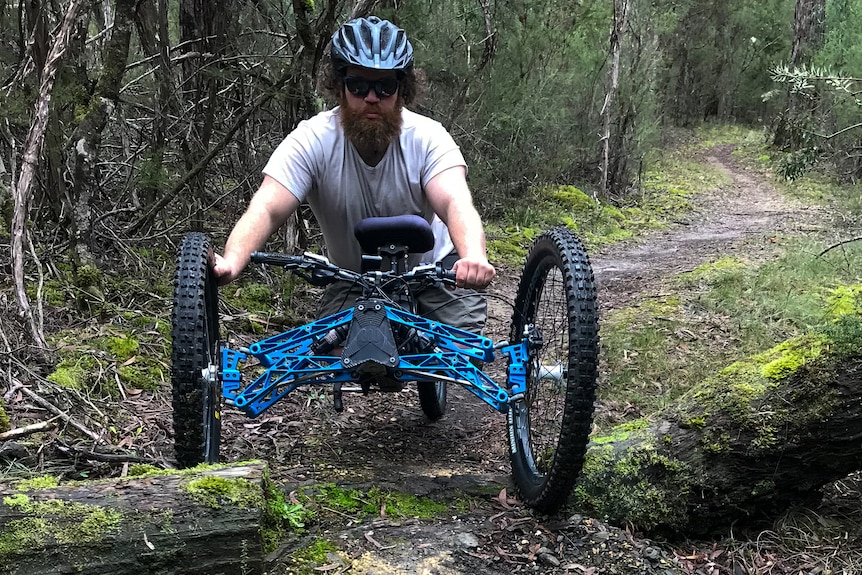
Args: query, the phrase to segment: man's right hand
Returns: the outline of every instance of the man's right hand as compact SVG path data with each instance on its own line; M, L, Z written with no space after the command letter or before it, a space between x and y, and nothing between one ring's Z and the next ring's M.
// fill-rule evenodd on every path
M243 270L244 266L241 266L225 258L221 254L215 253L213 255L212 269L214 274L218 280L219 285L225 285L231 282L237 278Z

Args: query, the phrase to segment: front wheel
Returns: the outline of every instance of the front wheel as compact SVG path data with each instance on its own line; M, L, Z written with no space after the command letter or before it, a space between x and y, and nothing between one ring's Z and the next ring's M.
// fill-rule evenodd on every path
M221 424L221 410L222 390L219 366L219 330L217 281L209 265L212 254L209 239L203 234L195 232L185 236L178 255L174 283L174 295L172 319L172 367L171 371L173 419L176 458L180 467L189 467L202 463L214 463L218 461Z
M513 403L507 416L510 457L515 484L523 501L540 512L550 513L560 508L566 501L582 468L592 424L597 377L598 345L598 319L593 272L586 252L581 242L565 228L556 228L537 237L528 254L516 296L510 341L522 341L527 326L534 325L543 344L530 356L526 377L526 392L522 400Z

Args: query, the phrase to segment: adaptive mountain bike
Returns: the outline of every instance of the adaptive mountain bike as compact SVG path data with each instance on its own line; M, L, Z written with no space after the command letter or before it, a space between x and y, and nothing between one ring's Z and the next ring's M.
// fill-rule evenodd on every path
M413 291L429 285L454 284L454 274L438 263L406 269L407 254L428 252L435 242L429 223L415 215L364 219L355 231L364 252L362 273L340 268L321 255L252 254L252 263L283 267L319 287L342 279L362 288L354 306L236 350L226 347L220 336L217 282L211 270L212 251L209 239L202 233L189 233L182 241L177 259L172 327L172 371L174 440L177 463L182 467L218 462L222 404L226 403L255 418L300 386L329 386L332 390L334 409L342 410L344 392L397 391L416 384L423 413L432 420L444 415L448 384L461 385L507 419L507 433L513 480L524 503L542 512L552 512L564 504L583 466L592 421L597 376L598 328L595 285L591 265L582 243L564 227L555 228L537 237L528 253L513 305L510 341L494 342L490 338L415 315ZM496 382L483 368L500 358L506 360L505 381ZM253 366L257 377L247 375Z

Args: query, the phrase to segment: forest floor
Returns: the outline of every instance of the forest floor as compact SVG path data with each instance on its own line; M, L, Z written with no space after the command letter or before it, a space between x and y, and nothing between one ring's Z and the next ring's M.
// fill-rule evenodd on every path
M382 504L372 513L321 507L317 517L306 521L305 531L291 535L267 559L268 575L323 573L383 575L419 574L423 575L541 573L550 575L638 573L651 574L823 574L832 572L820 554L835 553L831 546L810 546L808 553L791 552L758 533L739 533L711 541L652 541L641 537L635 526L611 525L570 508L553 518L534 515L518 501L510 483L504 418L466 391L450 387L447 414L431 423L423 415L414 389L395 394L345 395L343 413L333 410L331 394L298 390L253 421L228 407L223 414L222 457L224 461L267 460L273 482L294 500L331 484L358 494L389 493L426 497L443 504L446 511L421 519L400 516ZM779 253L774 241L776 234L818 233L829 227L829 215L821 208L806 206L781 196L761 175L736 163L730 146L718 146L704 152L704 160L727 174L731 183L692 198L696 209L667 229L591 255L602 314L653 297L666 289L665 280L725 255L744 254L748 260L768 261ZM130 421L139 422L143 431L123 445L161 463L170 462L170 393L127 394L120 403ZM495 341L506 339L519 270L502 268L491 287L488 333ZM39 461L37 466L57 473L65 463L47 461L49 450L34 453L23 446L22 461ZM855 481L850 479L837 489L826 490L842 502L860 500ZM597 404L597 416L611 421L620 407L610 400ZM826 498L820 513L832 523L843 506ZM7 408L15 420L16 401L23 406L28 400L7 392ZM240 334L227 343L234 349L246 343ZM236 326L229 317L223 319L228 333ZM325 550L311 560L308 549Z

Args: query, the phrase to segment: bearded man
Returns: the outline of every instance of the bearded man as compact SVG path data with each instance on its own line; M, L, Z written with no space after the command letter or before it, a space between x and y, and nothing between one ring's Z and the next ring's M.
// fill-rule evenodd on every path
M434 249L413 259L412 264L450 262L459 288L478 289L486 287L496 274L487 258L483 228L466 181L466 164L458 146L440 123L405 108L414 101L419 87L413 60L413 49L404 31L388 21L370 17L350 20L333 35L329 66L323 83L340 105L301 123L279 144L264 169L263 182L228 238L223 255L215 255L214 270L222 284L234 280L250 261L250 257L306 200L321 227L329 259L338 266L360 272L362 249L353 234L354 225L364 218L410 214L421 216L431 223L435 238ZM443 323L479 332L485 324L486 302L482 296L465 297L464 290L449 290L440 286L416 294L419 313ZM328 287L318 312L322 318L352 304L358 294L353 286L337 282Z

